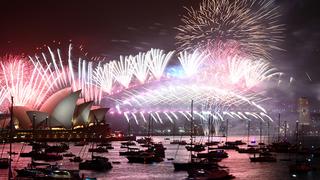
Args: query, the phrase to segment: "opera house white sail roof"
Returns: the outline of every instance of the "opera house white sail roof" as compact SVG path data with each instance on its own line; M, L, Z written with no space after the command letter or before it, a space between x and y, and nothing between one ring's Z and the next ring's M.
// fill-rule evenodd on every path
M71 88L66 88L57 92L48 98L41 107L39 111L23 106L14 106L13 111L14 116L15 120L19 123L19 128L24 129L29 129L33 128L32 123L36 129L41 125L45 125L51 127L60 127L64 128L69 129L76 126L85 126L91 123L103 122L106 114L109 108L102 108L95 106L93 108L93 101L83 102L83 103L76 105L81 93L81 89L72 93Z

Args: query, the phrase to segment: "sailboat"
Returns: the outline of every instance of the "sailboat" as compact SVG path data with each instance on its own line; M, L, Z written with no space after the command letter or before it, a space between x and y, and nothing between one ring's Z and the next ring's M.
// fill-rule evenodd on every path
M91 160L87 160L79 163L79 169L82 170L90 170L101 171L105 171L109 170L113 168L112 164L110 163L108 158L100 156L95 156L93 155L94 151L91 151ZM92 147L93 149L93 145L92 143Z
M0 158L0 169L7 169L9 166L9 158L4 158L2 157L5 146L5 144L3 144ZM4 129L5 123L5 119L2 127L2 131Z
M193 138L193 99L191 102L191 123L190 134L191 142L189 148L190 146L190 161L186 162L173 162L174 167L175 171L186 171L199 168L202 169L207 169L218 168L218 166L216 162L208 161L208 159L204 158L196 158L193 152L195 152L191 149L194 149Z
M217 141L213 141L212 139L213 135L213 119L211 115L210 114L208 121L208 139L206 143L205 144L205 145L210 146L214 146L219 144L221 142ZM208 149L210 149L209 146Z
M2 150L0 161L0 169L5 169L9 168L9 178L13 177L12 176L11 164L12 148L12 141L13 125L13 97L11 97L11 103L10 112L10 116L9 133L9 137L10 147L9 154L9 158L2 158L3 151Z
M198 153L197 156L199 158L206 158L211 160L209 161L221 161L221 159L226 158L228 157L228 153L221 149L212 150L213 148L208 147L207 150L207 152L203 153ZM210 139L211 134L212 134L211 117L212 116L209 116L208 125L208 130L209 128L207 143L205 144L214 145L218 145L215 142Z

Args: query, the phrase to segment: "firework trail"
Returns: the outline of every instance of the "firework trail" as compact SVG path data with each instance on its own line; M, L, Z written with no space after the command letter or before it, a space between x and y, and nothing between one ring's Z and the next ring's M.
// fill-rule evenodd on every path
M278 12L279 7L275 5L273 0L205 0L200 3L199 9L187 8L187 14L182 17L182 24L177 27L178 33L176 37L178 46L182 49L187 50L195 48L202 48L206 49L206 46L212 46L217 47L226 44L230 44L246 54L261 57L270 57L270 51L281 49L277 46L283 39L282 34L284 30L283 25L278 22L279 15Z
M262 82L266 80L270 79L275 76L280 76L281 73L275 68L271 68L270 64L268 62L260 60L261 61L252 61L248 62L248 69L245 74L244 77L245 77L246 85L249 88L253 87Z
M233 58L227 60L227 66L228 70L227 74L229 75L229 80L232 84L236 84L242 80L244 81L244 85L249 89L257 85L266 80L269 80L274 77L280 75L280 72L276 70L278 69L272 67L269 62L262 60L253 60L245 58L242 58L238 56L231 57Z
M114 80L113 77L113 70L114 64L113 62L107 63L106 63L103 65L102 66L100 61L97 67L96 67L94 71L93 78L95 82L98 86L100 86L103 91L108 93L109 95L112 91L113 85Z
M120 56L120 60L118 61L113 61L114 64L113 75L116 81L117 81L123 86L126 88L128 88L132 78L133 74L133 64L132 66L133 57L131 56Z
M60 48L54 51L48 46L49 56L44 53L41 53L41 56L36 55L33 57L29 56L29 58L34 65L37 64L36 69L39 71L44 69L48 69L48 73L44 76L49 79L53 77L58 77L57 81L52 81L53 91L55 92L61 89L68 87L72 87L73 92L81 89L81 97L88 101L93 101L97 104L100 104L102 96L102 92L101 88L97 86L94 82L93 63L85 60L81 59L81 57L75 58L72 55L72 45L70 44L68 48L68 52L66 60L62 57L64 57L61 53Z
M200 53L196 50L194 52L190 54L185 51L184 52L180 52L178 58L184 70L187 77L190 77L198 73L198 70L202 64L206 59L207 57L204 52Z
M139 80L141 84L145 84L144 83L148 77L149 73L149 68L148 63L146 57L146 53L140 53L134 57L133 62L133 69L135 77Z
M164 50L156 49L152 49L148 51L146 55L147 56L149 69L155 78L155 79L159 80L162 76L165 69L169 61L174 53L174 51L171 51L166 54L162 51Z
M25 59L21 59L19 60L15 60L7 62L1 62L1 68L2 72L1 73L4 80L4 85L3 85L6 90L1 90L4 96L5 94L8 101L10 101L12 95L14 97L14 101L16 106L28 106L34 108L38 108L52 90L52 86L59 77L56 77L56 79L47 79L46 75L49 69L39 69L39 64L35 64L35 66L26 63Z

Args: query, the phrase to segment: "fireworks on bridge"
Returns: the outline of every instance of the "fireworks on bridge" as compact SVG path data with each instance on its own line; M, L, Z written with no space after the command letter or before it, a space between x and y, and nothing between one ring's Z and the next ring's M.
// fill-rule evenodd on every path
M45 98L57 91L70 86L73 91L82 90L80 96L86 101L94 101L95 105L108 105L111 113L117 112L123 115L128 122L132 118L136 123L145 122L151 117L159 123L166 121L172 122L184 119L190 119L190 101L194 100L196 107L195 115L204 120L212 117L217 125L227 116L231 118L246 119L253 118L262 120L271 119L267 114L267 110L263 108L263 102L269 98L263 95L264 83L274 80L279 81L281 74L268 60L271 50L280 49L277 45L282 39L283 26L278 22L277 6L275 6L273 1L239 0L232 1L224 0L204 0L197 9L191 8L187 9L187 14L182 17L182 24L177 27L178 33L176 37L178 50L165 51L160 49L154 49L130 55L119 55L117 60L102 58L91 62L88 57L79 55L74 52L71 43L66 51L49 48L40 54L30 56L21 60L1 63L3 80L0 101L4 102L11 95L16 96L16 103L22 105L30 105L34 108L38 108ZM170 73L169 68L183 71L183 75L178 77ZM26 69L26 64L31 67ZM244 106L248 109L240 108Z

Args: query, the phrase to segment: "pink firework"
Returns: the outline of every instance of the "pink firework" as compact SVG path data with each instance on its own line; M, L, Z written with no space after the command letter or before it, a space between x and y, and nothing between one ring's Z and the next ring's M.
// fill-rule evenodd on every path
M37 68L40 64L32 64L27 61L24 57L16 56L9 56L2 58L1 64L0 62L1 67L2 85L7 91L6 95L6 99L10 100L11 96L13 96L15 106L27 106L32 108L36 108L40 106L47 96L51 90L52 85L55 80L46 78L46 74L48 73L48 69L41 69Z

